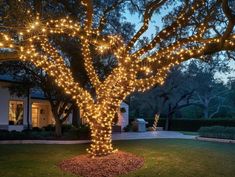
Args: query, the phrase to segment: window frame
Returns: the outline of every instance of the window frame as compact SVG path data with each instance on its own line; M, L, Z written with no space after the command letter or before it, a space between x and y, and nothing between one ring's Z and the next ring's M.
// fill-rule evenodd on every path
M11 126L23 126L24 124L24 113L25 115L24 105L24 103L25 105L24 100L20 99L10 99L8 102L8 125ZM15 121L14 120L10 120L10 106L11 102L16 102L17 105L17 102L22 102L23 115L22 116L22 123L20 124L15 124ZM14 121L14 124L10 124L10 121Z

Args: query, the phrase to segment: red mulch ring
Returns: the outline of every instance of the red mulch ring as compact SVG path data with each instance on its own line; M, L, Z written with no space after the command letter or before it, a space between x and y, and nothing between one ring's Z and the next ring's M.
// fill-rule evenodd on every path
M117 152L104 157L98 157L92 158L91 159L89 155L81 155L71 159L65 160L59 164L59 167L64 171L72 173L78 175L86 177L114 177L118 175L125 174L129 172L133 171L142 167L144 163L144 161L143 157L139 157L133 154L125 152L119 151Z

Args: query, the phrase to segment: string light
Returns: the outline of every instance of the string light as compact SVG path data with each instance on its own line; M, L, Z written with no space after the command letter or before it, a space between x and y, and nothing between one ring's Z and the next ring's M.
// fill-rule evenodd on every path
M83 24L77 23L73 21L68 17L60 19L45 21L40 21L39 14L35 21L16 31L19 40L14 40L6 34L0 33L0 48L10 48L18 52L19 60L32 62L36 66L42 68L54 79L56 84L75 100L81 111L82 118L89 124L91 131L92 142L88 152L93 156L101 156L109 154L117 150L112 147L112 120L123 99L131 93L137 91L144 91L157 84L163 84L168 72L171 67L191 58L203 55L209 45L218 45L220 42L220 38L202 39L207 29L206 23L200 23L197 33L183 40L175 41L164 47L157 50L151 55L145 55L150 51L158 44L172 35L180 28L184 27L189 21L194 12L204 5L204 0L196 1L186 13L182 12L178 17L173 24L167 27L157 34L151 42L134 53L132 48L143 32L147 30L148 24L151 17L149 14L145 18L143 26L134 36L127 45L119 35L103 35L99 28L92 27L91 23L92 17L91 7L87 0L81 0L82 4L87 10L87 18ZM74 80L71 70L69 69L60 53L49 39L52 34L60 35L65 34L72 38L78 38L81 46L85 69L96 95L92 95ZM103 82L99 77L93 63L91 46L95 46L97 53L102 54L111 51L117 60L118 64L106 78ZM225 41L224 46L235 48L235 34ZM101 19L102 26L106 20ZM29 15L32 12L28 10Z

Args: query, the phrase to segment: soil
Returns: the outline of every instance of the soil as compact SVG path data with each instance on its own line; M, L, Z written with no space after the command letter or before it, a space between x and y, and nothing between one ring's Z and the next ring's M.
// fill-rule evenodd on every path
M144 158L135 155L127 152L126 152L119 151L112 154L102 157L98 157L92 158L88 155L82 155L66 160L62 161L59 165L59 166L62 170L66 172L73 173L73 174L85 177L114 177L123 174L127 174L127 173L138 169L142 167L144 163Z

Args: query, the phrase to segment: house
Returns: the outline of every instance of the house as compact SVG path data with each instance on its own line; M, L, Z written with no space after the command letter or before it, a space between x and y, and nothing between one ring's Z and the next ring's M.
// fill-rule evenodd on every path
M41 128L46 126L50 124L54 124L54 120L49 101L45 99L43 92L39 89L32 88L28 91L28 95L23 97L18 97L20 96L10 94L9 86L13 84L22 84L7 76L0 76L0 129L12 131L12 130L21 131L29 127L37 127ZM129 124L129 108L128 103L122 102L120 107L120 111L118 113L118 120L117 125L120 125L122 129ZM68 120L64 123L71 124L73 115L71 114L68 118Z

